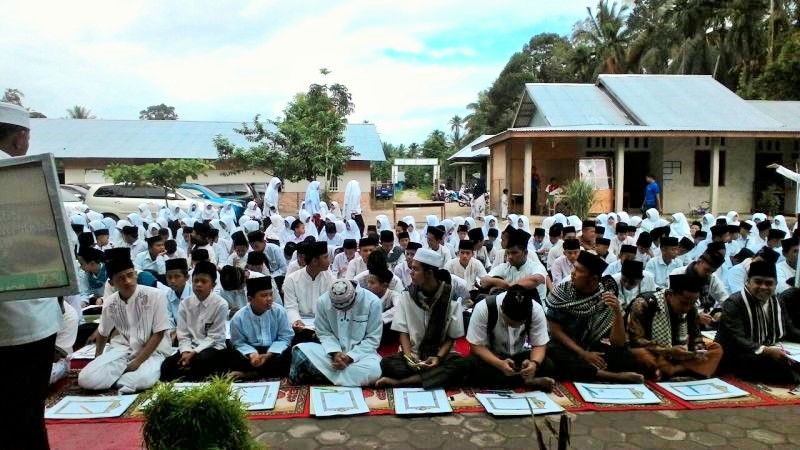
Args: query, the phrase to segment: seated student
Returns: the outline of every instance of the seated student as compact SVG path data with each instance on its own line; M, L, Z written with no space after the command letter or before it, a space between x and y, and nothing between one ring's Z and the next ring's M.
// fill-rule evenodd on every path
M453 274L465 280L469 287L474 285L477 279L485 277L487 273L482 263L474 257L474 253L475 243L469 240L463 240L459 242L458 257L450 260L444 264L444 269Z
M247 305L246 280L264 277L261 273L242 269L232 266L224 266L220 272L220 280L218 293L228 304L230 318L239 310ZM272 296L274 302L283 306L282 298L277 287L276 281L272 277L273 292Z
M489 258L489 253L484 242L484 236L482 228L474 228L468 231L468 240L473 243L473 248L474 258L477 259L484 268L484 271L488 271L491 267L491 261Z
M79 274L80 301L82 306L86 306L96 304L98 299L102 301L108 277L105 265L103 252L95 248L89 247L81 247L77 255L81 270Z
M411 268L414 257L416 253L422 246L419 242L409 242L406 248L404 261L396 265L393 271L394 275L400 279L404 289L408 289L411 284Z
M290 347L294 334L285 309L279 304L274 302L275 283L269 276L246 279L248 304L233 316L230 327L232 345L235 351L231 364L231 375L238 379L252 379L262 377L273 378L287 375L291 359ZM242 269L226 266L238 272Z
M226 262L227 258L230 254L230 249L228 246L229 241L221 241L219 237L219 229L212 227L209 231L209 244L214 250L217 259L210 261L216 265L216 266L220 266Z
M109 240L110 231L107 229L99 229L94 231L95 241L94 247L101 251L105 251L114 247L112 243Z
M643 270L643 264L639 261L631 260L627 260L622 262L622 268L621 272L611 276L617 284L618 292L618 299L624 311L630 303L642 293L651 292L657 289L653 276L650 272Z
M483 244L488 254L487 264L491 267L494 263L496 254L500 245L498 241L499 234L499 230L496 228L489 228L486 235L486 238Z
M615 230L616 236L611 239L609 250L610 252L619 258L622 247L626 245L635 246L635 240L631 237L628 236L628 224L624 222L618 222L615 226Z
M698 300L699 316L701 324L704 329L716 329L721 314L720 309L724 301L728 298L729 294L726 289L722 280L715 272L723 263L725 257L717 251L710 249L700 256L697 261L693 262L686 266L678 268L672 271L671 275L682 274L694 275L703 280L704 285Z
M134 263L134 267L138 272L147 271L157 276L166 274L164 254L165 255L164 240L158 235L145 239L148 247L147 251L135 255Z
M188 259L185 251L179 248L176 241L171 239L164 242L165 249L164 260L180 259Z
M192 246L187 253L191 256L190 264L194 264L194 251L199 250L205 250L207 255L206 259L212 262L216 262L217 260L216 252L210 242L211 228L209 225L203 222L196 222L193 227L191 238Z
M787 354L778 342L784 340L797 342L800 338L800 332L791 321L785 308L778 301L775 295L777 280L775 265L765 261L755 261L750 264L746 286L742 291L732 294L722 305L722 314L715 340L724 348L721 370L731 372L735 375L744 379L774 384L788 384L795 385L800 383L800 368Z
M539 260L527 258L527 251L530 234L522 230L515 230L510 233L506 251L507 262L494 266L487 276L481 279L481 287L507 289L516 283L528 289L537 289L540 301L546 295L546 270Z
M303 319L313 319L316 315L317 299L329 290L335 280L329 269L330 262L326 242L315 242L303 246L304 259L307 263L304 268L287 276L284 283L283 299L286 312L295 334L295 343L311 341L316 339L314 331L304 325Z
M368 285L368 278L371 272L375 270L388 267L385 253L381 251L374 251L368 257L366 266L367 270L357 275L351 280L357 283L362 288L367 289ZM389 284L389 289L399 292L402 292L405 288L400 279L392 274L392 277Z
M800 244L800 238L795 236L782 241L782 254L785 260L777 264L777 268L778 284L776 290L776 294L780 294L792 286L794 286L794 279L796 272L798 257L798 252Z
M287 276L295 272L305 268L306 264L305 258L304 256L305 248L308 244L305 242L298 243L300 244L288 243L284 249L284 254L288 253L291 245L292 250L291 255L287 258L290 262L287 268Z
M516 387L524 385L546 391L551 391L555 381L547 376L554 370L551 360L546 358L546 348L549 338L544 310L540 304L533 300L532 291L517 285L494 298L490 297L476 304L468 326L467 340L470 344L470 384L477 386L500 387ZM530 345L530 350L526 349L526 344Z
M382 230L380 233L380 245L379 249L386 253L388 266L390 270L399 262L402 260L404 251L398 246L394 245L394 233L390 230Z
M337 280L332 284L330 290L319 297L316 310L315 325L319 343L307 342L296 345L292 351L292 361L289 377L294 384L304 384L314 382L330 383L339 386L367 386L372 384L381 376L381 359L377 352L383 326L381 301L370 291L358 287L355 282L347 280Z
M680 240L676 258L682 266L688 265L692 261L691 257L691 253L695 246L694 242L689 238L684 236Z
M192 286L189 282L189 274L187 261L184 258L165 261L166 279L169 289L165 291L170 322L173 330L177 328L178 315L180 306L184 301L189 299L193 294ZM173 331L170 337L173 341L177 336L176 331Z
M117 292L105 297L96 342L96 357L79 374L78 383L85 390L102 390L117 386L121 394L134 393L151 387L159 380L161 363L172 351L166 332L171 328L168 315L166 297L160 289L138 285L136 273L127 248L115 248L106 252L106 269ZM104 348L112 331L116 330L108 350Z
M266 257L262 252L252 251L246 255L246 261L245 270L252 272L259 273L266 276L270 276L270 272L266 266Z
M573 265L581 251L580 243L578 239L570 239L564 240L563 247L563 255L559 257L555 260L551 269L551 273L553 284L559 284L563 280L568 279L573 269Z
M596 253L595 248L596 232L595 234L596 222L593 220L582 220L582 226L581 231L578 237L580 244L581 248L592 253Z
M548 269L552 268L554 261L559 257L563 255L563 244L564 240L571 239L577 239L577 235L575 227L572 226L569 226L561 228L562 238L559 242L554 245L549 251L547 257L547 267Z
M653 241L651 235L645 231L640 233L636 241L637 252L634 258L635 260L640 261L644 264L647 264L648 261L654 257L652 247Z
M514 232L515 228L509 224L500 234L500 239L493 244L492 257L492 268L496 267L501 264L507 262L506 251L509 238Z
M398 264L402 262L403 260L404 253L408 244L411 240L410 241L410 236L408 232L401 232L397 234L398 244L399 247L403 253L402 254Z
M727 293L733 293L738 292L742 290L746 283L748 269L751 262L758 260L765 260L777 265L779 255L774 251L767 247L763 247L754 255L747 256L750 251L748 248L743 249L740 253L734 256L734 260L740 261L728 270L724 279L724 283Z
M177 336L180 350L163 361L161 368L161 381L170 381L180 378L188 380L202 380L209 376L227 371L226 332L225 323L228 317L228 306L225 300L212 291L217 279L217 269L214 263L203 261L196 264L192 277L193 296L180 303L177 321Z
M348 263L344 278L350 280L351 280L357 275L367 270L367 260L370 254L375 250L378 245L377 241L370 237L359 239L358 255Z
M390 328L395 312L397 306L402 298L401 291L390 288L392 281L397 278L392 272L378 264L369 264L369 270L367 279L367 289L380 299L382 304L383 310L382 316L383 328L381 344L388 343L396 343L398 334ZM369 256L371 259L378 256L383 257L381 253L376 252Z
M190 275L191 275L191 271L195 265L199 262L203 261L207 261L211 262L210 254L207 249L203 248L197 248L191 252L190 257L191 263Z
M126 248L130 248L131 255L136 256L140 253L147 250L147 244L139 239L139 228L135 226L124 226L121 231L123 242Z
M793 324L800 324L800 288L790 287L779 296L779 301L782 308L786 310L787 315Z
M653 274L656 285L661 288L665 288L668 284L669 274L675 269L682 266L681 262L676 258L678 243L678 239L673 237L662 237L660 241L660 255L653 258L646 263L645 268L649 273Z
M59 330L56 335L54 358L52 366L49 384L53 384L67 376L70 365L69 361L73 352L73 348L78 337L79 317L77 311L72 307L64 302L63 298L59 298L59 306L61 310L63 319Z
M595 248L597 255L601 257L606 263L610 265L619 259L618 257L609 251L610 239L601 237L597 237L596 240L596 244Z
M428 249L432 250L441 255L442 257L443 264L445 263L454 257L453 251L449 246L445 245L445 233L444 226L439 225L434 227L428 227L426 236Z
M397 306L391 329L400 333L399 337L401 349L399 353L386 357L381 361L382 377L376 382L376 386L416 385L420 384L427 389L461 384L464 376L465 362L457 353L452 352L454 340L464 335L463 318L463 309L452 289L450 275L446 270L440 269L443 264L442 255L431 249L420 249L415 254L411 270L412 283Z
M343 250L334 257L331 267L331 271L336 279L343 279L347 270L348 264L356 257L357 243L356 239L344 239L342 248Z
M627 339L622 308L617 297L615 281L609 277L600 277L606 267L604 260L583 250L575 263L571 280L556 286L546 299L546 314L552 339L548 348L548 355L555 365L557 378L576 381L606 381L620 383L641 383L645 379L635 371L638 365L627 347Z
M548 240L543 240L542 247L536 251L543 263L546 263L549 252L554 246L558 245L561 237L563 227L560 223L556 223L551 226L547 232L548 236Z
M706 378L713 376L722 357L722 347L712 341L706 341L700 333L698 314L695 306L703 283L699 278L685 274L670 276L669 288L639 296L635 299L630 308L628 318L628 333L632 352L639 364L641 370L649 379L658 380L684 375L699 376Z
M231 235L233 246L233 251L227 258L225 265L230 266L238 267L242 269L246 267L248 251L250 250L250 246L248 240L243 231L237 231Z
M307 235L306 236L305 224L299 219L295 219L290 226L291 233L287 242L299 243L303 241Z
M247 234L247 238L252 251L257 252L261 252L265 255L268 272L272 277L276 285L282 288L284 279L287 274L288 268L287 261L283 250L275 242L265 241L264 233L260 231L255 231Z
M543 248L545 235L545 228L535 227L533 235L533 239L531 242L532 246L529 246L529 253L537 253Z

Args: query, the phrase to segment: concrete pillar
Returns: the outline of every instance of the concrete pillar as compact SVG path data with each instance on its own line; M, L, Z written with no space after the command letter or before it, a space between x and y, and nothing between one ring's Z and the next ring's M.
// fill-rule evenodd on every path
M719 138L713 138L712 141L711 168L711 178L710 182L711 192L711 197L710 201L711 205L711 214L717 216L719 209L719 204L718 200L719 194L719 182L720 160L720 142Z
M623 211L624 205L623 206L624 196L624 170L625 172L624 159L625 150L624 143L624 139L618 137L616 140L617 143L615 151L614 177L615 205L615 211Z
M466 184L467 176L467 167L466 165L462 165L461 168L461 184L464 185Z
M499 205L500 193L496 192L497 189L493 186L492 181L492 163L491 146L490 149L490 154L486 162L487 166L486 173L486 186L490 193L489 202L489 208L494 214L496 217L499 213Z
M523 209L522 214L527 216L531 214L532 193L531 184L533 160L533 140L529 140L525 142L524 153L524 166L523 189Z

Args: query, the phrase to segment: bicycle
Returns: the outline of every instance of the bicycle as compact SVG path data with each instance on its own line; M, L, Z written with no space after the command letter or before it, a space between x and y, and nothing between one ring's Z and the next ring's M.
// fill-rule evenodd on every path
M690 202L688 203L689 211L688 215L692 217L701 217L710 212L711 206L709 201L701 201L699 204L693 207Z

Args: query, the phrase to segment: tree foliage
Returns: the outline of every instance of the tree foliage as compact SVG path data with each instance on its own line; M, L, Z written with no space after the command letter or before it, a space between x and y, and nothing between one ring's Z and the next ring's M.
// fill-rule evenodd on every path
M140 111L139 116L139 120L178 120L178 116L173 106L168 106L163 103L162 104L149 106L145 109Z
M0 102L10 103L18 106L25 107L22 102L24 95L20 90L12 88L7 88L5 91L3 96ZM29 116L32 118L46 118L46 115L40 112L35 111L30 108L26 108L29 112Z
M76 105L71 108L66 110L67 114L67 118L74 119L94 119L97 117L91 113L91 110L82 106Z
M167 194L177 188L189 178L196 179L200 176L215 168L215 166L207 161L199 159L168 159L158 163L151 163L140 165L127 165L115 163L108 166L104 174L116 183L122 183L134 186L145 185L150 185L163 188L165 201L168 201Z
M249 147L238 146L221 136L216 138L214 142L221 160L229 162L232 174L250 169L272 174L290 181L324 179L322 190L326 190L330 179L343 175L348 161L356 154L351 147L344 145L344 134L347 124L347 116L355 110L351 95L346 86L339 84L312 84L307 92L296 95L283 111L283 117L276 120L263 121L256 115L252 125L244 124L234 131L240 134L253 145ZM322 68L321 73L326 76L330 71Z

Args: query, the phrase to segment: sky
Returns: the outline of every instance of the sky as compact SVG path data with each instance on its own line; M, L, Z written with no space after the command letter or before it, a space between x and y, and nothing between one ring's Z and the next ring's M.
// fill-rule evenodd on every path
M383 141L397 144L423 141L433 128L449 131L449 118L468 114L465 105L476 100L478 91L489 87L509 58L533 36L544 31L568 35L574 23L586 17L586 7L596 5L596 1L566 0L420 1L416 0L290 1L85 1L75 2L0 0L4 18L0 55L0 89L17 88L25 94L23 105L53 118L63 117L72 105L86 106L100 119L138 119L138 112L150 105L164 103L175 107L181 120L249 122L255 114L276 119L296 93L306 91L310 83L343 83L351 91L356 109L349 121L375 123ZM332 72L323 78L318 69L327 68Z

